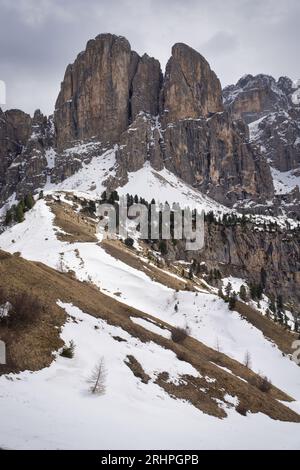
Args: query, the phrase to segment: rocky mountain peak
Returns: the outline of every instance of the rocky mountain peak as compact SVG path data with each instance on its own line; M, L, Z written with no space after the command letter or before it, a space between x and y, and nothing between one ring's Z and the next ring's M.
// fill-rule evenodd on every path
M282 91L285 95L289 95L292 91L293 87L293 82L289 77L283 76L278 79L277 85Z
M141 57L131 49L129 42L125 38L109 34L102 34L88 42L85 51L79 54L73 64L67 67L59 96L57 100L54 119L57 133L57 146L62 149L71 146L73 142L95 138L103 143L116 143L132 121L142 112L155 116L161 112L167 122L190 118L196 118L223 110L221 84L205 59L197 52L185 44L175 44L172 49L172 55L168 63L164 80L159 61L145 54Z
M256 144L262 153L280 173L292 170L299 170L300 162L300 86L289 78L284 76L280 77L277 82L272 76L260 74L256 76L248 75L241 78L236 84L225 88L223 92L225 106L234 119L243 118L249 125L251 142Z
M128 110L132 54L129 42L125 38L109 34L102 34L89 41L85 51L77 56L74 64L68 66L64 79L61 85L61 90L57 100L54 118L57 135L57 143L59 148L65 148L74 141L95 138L103 142L115 142L128 125Z
M196 118L218 112L223 111L222 96L221 85L216 75L211 69L208 63L201 54L185 44L177 43L172 47L172 55L167 64L165 77L161 97L161 110L168 122L176 121L181 119Z
M26 127L27 136L21 158L14 150L9 161L14 161L13 171L8 171L10 183L2 192L6 197L17 187L17 194L30 188L41 188L48 178L53 182L59 182L78 171L83 163L90 163L93 153L77 152L78 145L88 145L100 155L106 150L116 146L116 176L110 184L117 187L127 182L128 172L138 171L147 160L157 171L167 168L189 184L225 204L231 205L247 198L258 199L272 197L273 189L270 172L266 164L250 145L247 127L241 123L234 123L232 113L224 110L220 81L205 58L199 53L187 45L180 43L174 45L163 77L159 61L147 55L139 56L125 38L111 34L101 34L88 42L85 50L67 67L55 108L53 123L37 111ZM258 77L248 76L247 85ZM27 164L21 165L22 158ZM21 121L17 128L22 129Z
M248 123L252 122L263 116L270 112L281 110L287 110L289 106L289 101L288 97L283 90L284 83L281 79L280 84L271 76L263 74L254 76L250 75L246 75L239 80L236 84L226 87L223 91L224 105L230 112L235 119L243 118Z

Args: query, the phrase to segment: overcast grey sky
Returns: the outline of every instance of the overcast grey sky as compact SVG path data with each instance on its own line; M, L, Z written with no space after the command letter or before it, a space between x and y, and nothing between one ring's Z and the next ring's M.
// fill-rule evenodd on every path
M77 54L84 49L87 41L100 33L109 32L125 36L130 42L133 49L140 53L146 52L160 60L163 68L170 54L171 46L176 42L184 42L195 48L205 56L221 80L223 86L235 82L246 73L267 73L274 76L287 75L294 79L300 78L299 46L300 42L300 0L294 0L25 0L0 0L0 78L7 83L7 108L17 107L31 113L38 107L46 114L51 114L67 64L74 61Z

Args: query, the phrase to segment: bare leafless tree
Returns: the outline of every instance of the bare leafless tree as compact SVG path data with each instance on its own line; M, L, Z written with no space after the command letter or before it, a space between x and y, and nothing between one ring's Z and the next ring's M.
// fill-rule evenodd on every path
M216 339L215 348L218 353L222 352L222 350L218 336Z
M107 372L105 366L104 358L102 357L96 365L93 370L90 377L89 376L88 383L90 384L90 388L89 389L92 394L104 395L106 390L106 380Z
M251 356L249 351L246 351L245 357L244 359L244 363L245 367L248 367L246 368L251 369L252 365L252 363Z

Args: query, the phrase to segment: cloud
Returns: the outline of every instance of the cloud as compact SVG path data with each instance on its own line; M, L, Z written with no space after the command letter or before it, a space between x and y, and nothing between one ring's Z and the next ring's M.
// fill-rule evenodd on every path
M207 42L202 45L202 49L208 56L213 55L217 56L221 54L229 54L238 47L238 38L233 34L229 32L223 31L219 31L210 38Z
M55 101L67 64L73 62L78 53L84 49L87 41L102 32L109 32L122 35L128 38L134 50L141 54L145 52L159 59L164 67L169 57L172 45L176 42L185 42L206 56L224 85L237 81L240 76L246 73L266 73L276 76L289 75L293 78L300 78L300 66L298 58L300 4L298 0L223 0L163 0L0 0L0 80L5 80L7 87L7 106L21 108L32 113L38 106L47 114L53 112Z

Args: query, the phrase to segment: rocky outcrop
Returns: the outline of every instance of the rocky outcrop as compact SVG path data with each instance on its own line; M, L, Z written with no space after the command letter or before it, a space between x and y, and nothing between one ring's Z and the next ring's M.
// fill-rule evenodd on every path
M173 125L167 127L164 133L165 145L165 151L167 155L166 165L183 179L205 193L224 204L231 205L238 201L248 198L267 197L273 194L273 186L269 171L264 160L260 158L259 154L255 154L251 146L247 141L248 134L246 126L241 122L233 123L227 113L216 113L210 119L180 121Z
M222 96L222 92L220 82L216 75L211 69L207 61L197 52L185 44L174 44L172 51L172 55L167 64L163 87L161 94L161 113L166 123L175 122L182 119L195 118L206 116L210 114L223 111Z
M251 282L265 284L267 294L272 294L276 297L280 294L287 300L300 301L300 256L299 231L289 233L284 230L269 230L252 226L242 227L238 225L234 227L211 227L206 239L206 247L200 258L205 261L211 267L219 265L224 271L224 275L230 273L238 277L246 278Z
M203 264L207 272L216 269L221 272L222 277L234 276L245 280L249 283L262 285L267 295L275 298L281 294L285 302L294 302L297 306L300 301L300 235L299 228L295 230L284 229L248 223L229 226L223 224L205 223L205 247L200 251L186 251L185 242L179 241L175 244L169 242L167 257L172 260L196 261Z
M277 170L284 172L300 168L300 113L284 111L269 114L257 121L255 121L249 125L250 131L251 141L261 148L262 152Z
M119 166L120 181L126 181L126 171L135 171L141 168L148 159L156 169L168 168L188 183L211 196L220 202L229 205L249 198L262 200L273 197L273 185L270 171L261 153L250 146L248 129L242 121L235 122L231 114L223 110L221 85L219 81L207 62L200 54L184 44L176 44L172 49L172 56L168 63L160 94L160 113L154 122L152 117L144 116L134 121L128 130L122 134L117 158Z
M129 109L130 74L132 69L132 55L130 45L125 38L108 34L103 34L88 42L86 49L83 53L79 54L73 65L68 66L56 104L54 118L57 135L57 144L59 148L65 148L72 145L74 141L91 139L95 138L103 142L116 142L121 134L128 127Z
M3 155L0 155L1 159L0 178L1 176L0 200L4 201L14 193L17 199L23 196L27 193L33 193L37 188L41 188L46 184L49 163L47 159L47 152L53 153L52 149L54 142L53 125L51 119L47 119L40 111L36 111L33 118L23 112L13 110L2 114L3 118L1 121L0 133L7 145L0 145L0 149Z
M31 126L31 117L27 114L18 110L11 110L4 112L0 108L0 181L1 191L3 186L5 183L5 176L7 170L16 156L19 155L26 144L30 134Z
M234 85L228 86L223 90L224 102L225 107L231 112L233 118L238 119L242 118L248 123L252 122L270 113L282 110L287 110L289 106L289 100L284 91L284 83L282 78L278 83L273 77L261 74L256 76L248 75L243 77Z
M133 51L125 38L108 34L103 34L89 41L86 48L67 69L57 101L54 116L54 129L50 137L50 123L38 113L27 126L26 144L13 156L14 166L8 172L8 165L3 172L8 183L5 195L10 194L14 185L24 189L23 182L27 179L33 190L43 185L48 177L53 182L59 182L71 175L92 158L94 149L99 155L112 146L117 145L117 161L118 165L116 185L126 182L128 172L137 171L148 160L157 171L166 167L190 184L228 206L250 198L257 202L273 197L273 187L269 169L260 153L249 144L248 130L242 121L236 122L230 112L224 111L220 82L208 63L198 52L183 44L176 44L172 49L172 54L163 79L159 62L145 54L141 57ZM54 168L49 167L47 152L52 145L55 156ZM76 151L81 148L89 151ZM282 83L282 88L289 85Z
M130 117L133 122L140 112L144 112L153 116L157 116L159 112L159 97L162 81L163 78L159 61L144 54L138 61L137 69L132 82L130 102Z
M75 141L93 139L101 142L106 145L111 145L119 141L121 135L141 111L154 115L158 114L158 99L162 78L160 66L158 61L145 55L140 58L131 48L129 43L125 38L108 34L103 34L88 42L86 50L79 55L73 64L68 66L56 104L54 119L57 135L57 145L60 150L73 146Z
M277 82L273 77L265 75L259 75L255 77L248 75L238 81L236 85L232 85L224 89L223 93L225 106L234 119L244 118L249 125L251 141L257 145L263 154L272 164L276 169L283 172L298 169L300 165L300 84L282 76Z

